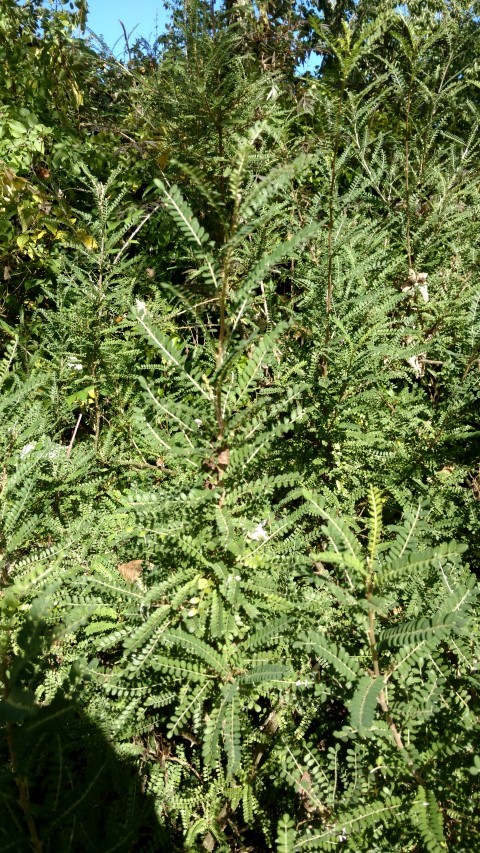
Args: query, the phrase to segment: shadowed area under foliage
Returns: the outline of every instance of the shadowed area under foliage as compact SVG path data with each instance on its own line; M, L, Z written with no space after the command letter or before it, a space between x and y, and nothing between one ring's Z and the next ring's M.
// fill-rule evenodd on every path
M68 697L59 689L47 705L38 706L30 688L35 665L34 652L46 646L37 638L49 636L49 627L43 623L26 623L21 639L23 655L10 663L12 683L0 707L2 761L11 765L0 777L0 796L2 803L2 820L0 830L0 851L39 851L55 853L90 851L174 851L177 847L170 833L162 828L156 815L153 799L143 791L139 770L141 755L119 755L99 727L87 717L81 703L76 701L74 687ZM53 654L50 663L54 666Z

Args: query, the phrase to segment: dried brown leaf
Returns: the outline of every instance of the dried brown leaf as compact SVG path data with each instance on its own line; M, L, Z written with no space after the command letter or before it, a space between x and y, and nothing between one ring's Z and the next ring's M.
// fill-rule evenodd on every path
M218 457L218 465L226 468L228 466L229 462L229 448L225 448L219 452Z
M136 582L139 578L142 572L142 560L137 559L124 563L117 565L117 569L127 582L133 583Z

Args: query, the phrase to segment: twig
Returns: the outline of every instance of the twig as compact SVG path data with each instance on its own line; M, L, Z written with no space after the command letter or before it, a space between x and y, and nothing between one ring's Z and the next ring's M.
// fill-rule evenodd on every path
M121 256L126 249L130 244L141 229L146 223L153 214L158 210L161 205L157 204L152 210L148 212L148 213L129 237L127 241L123 245L115 257L113 262L114 266L119 260Z
M77 420L71 439L67 449L66 458L68 459L70 456L76 436L82 417L82 413L80 413L77 419Z
M129 43L129 38L126 29L125 24L120 19L119 22L122 28L124 36L125 42L126 47L129 59L130 62L131 60L131 51Z

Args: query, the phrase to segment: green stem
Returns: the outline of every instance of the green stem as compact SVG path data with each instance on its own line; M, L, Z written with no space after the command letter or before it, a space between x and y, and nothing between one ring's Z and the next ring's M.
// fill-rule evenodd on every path
M406 245L408 268L412 268L411 233L410 187L410 166L409 162L410 154L410 124L411 102L411 83L410 83L407 100L405 134L405 192L406 214Z
M341 89L338 97L335 121L334 141L329 186L328 225L327 248L327 280L325 345L328 345L331 336L330 317L332 308L333 294L333 236L334 214L334 198L337 175L337 165L339 142L341 113L346 80L342 77ZM323 375L326 376L328 371L327 360L324 358L323 367Z
M397 749L405 756L406 762L417 784L424 786L426 785L420 773L415 766L405 747L401 734L394 720L389 707L385 691L383 688L378 697L378 701L382 710L385 715L389 728ZM382 676L375 630L375 620L376 616L375 609L372 605L368 612L368 637L374 674L376 678ZM371 602L374 586L373 573L369 573L366 582L366 595L367 601Z

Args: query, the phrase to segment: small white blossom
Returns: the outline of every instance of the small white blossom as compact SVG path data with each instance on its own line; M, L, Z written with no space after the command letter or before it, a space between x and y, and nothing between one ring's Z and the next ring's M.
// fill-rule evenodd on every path
M83 369L83 364L74 356L69 356L67 360L67 366L72 370L82 371Z
M146 305L145 301L138 299L137 299L135 303L135 306L138 313L144 315L146 312Z
M264 541L268 539L268 535L264 527L266 520L262 520L257 526L254 531L247 534L249 539L253 541Z
M22 458L29 454L32 450L34 450L36 446L36 442L30 442L23 447L20 452L20 455Z
M428 287L426 283L428 277L428 273L422 272L417 273L414 269L410 269L407 279L404 282L401 287L402 292L414 296L416 289L416 287L426 304L429 300Z

